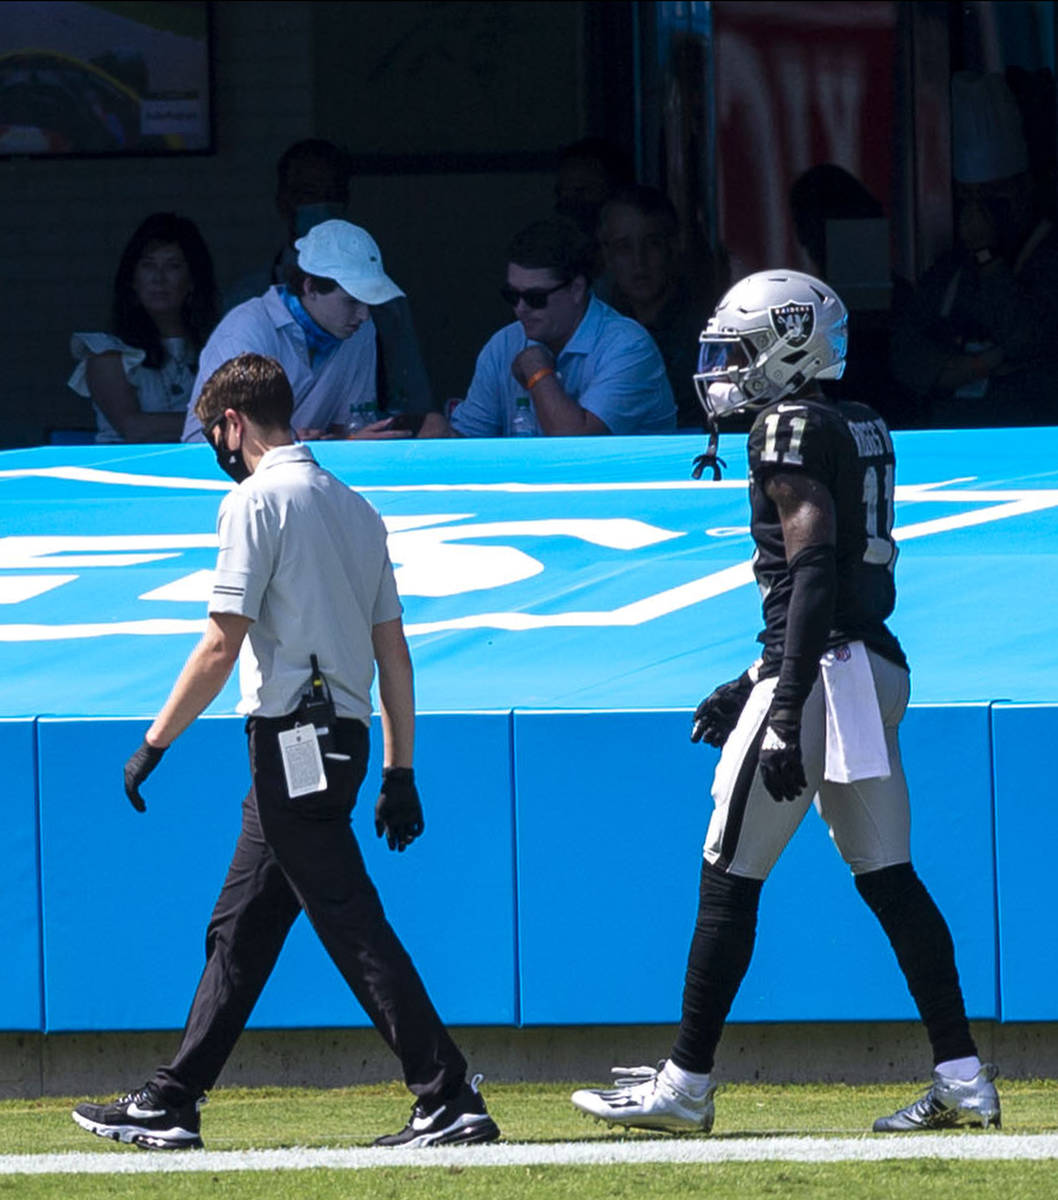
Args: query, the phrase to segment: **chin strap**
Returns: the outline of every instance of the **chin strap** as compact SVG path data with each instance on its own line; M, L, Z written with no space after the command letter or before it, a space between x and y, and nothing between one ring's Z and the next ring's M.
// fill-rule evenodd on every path
M709 435L707 450L702 454L696 456L693 462L691 475L695 479L700 479L706 467L711 469L713 482L722 479L720 467L726 468L726 462L718 457L717 453L718 447L719 433L716 421L710 418L707 424Z

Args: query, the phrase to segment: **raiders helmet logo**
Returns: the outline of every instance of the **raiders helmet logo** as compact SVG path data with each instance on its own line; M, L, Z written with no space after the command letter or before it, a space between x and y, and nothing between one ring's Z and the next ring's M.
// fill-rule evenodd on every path
M809 340L814 329L815 311L811 304L791 301L781 305L770 307L769 312L772 325L779 337L784 338L791 347L799 347Z

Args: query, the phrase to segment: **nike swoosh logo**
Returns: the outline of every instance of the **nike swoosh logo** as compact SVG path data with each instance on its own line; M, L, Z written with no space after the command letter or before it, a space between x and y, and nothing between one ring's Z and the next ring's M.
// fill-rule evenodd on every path
M166 1110L156 1110L142 1109L134 1102L128 1105L126 1112L128 1116L137 1119L151 1119L163 1116Z
M804 406L797 404L786 404L780 403L777 407L777 412L788 412L803 411Z

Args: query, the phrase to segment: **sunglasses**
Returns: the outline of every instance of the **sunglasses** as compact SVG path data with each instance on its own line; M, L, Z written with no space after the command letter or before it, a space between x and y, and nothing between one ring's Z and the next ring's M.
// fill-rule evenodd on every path
M500 288L500 294L503 300L512 307L516 307L519 301L524 301L529 308L536 310L540 310L546 307L550 296L555 292L567 286L572 280L566 280L549 288L539 288L520 290L507 285Z

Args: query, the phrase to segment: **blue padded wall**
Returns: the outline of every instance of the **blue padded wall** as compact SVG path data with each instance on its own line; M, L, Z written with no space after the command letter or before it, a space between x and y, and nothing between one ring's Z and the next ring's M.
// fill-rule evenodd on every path
M708 786L716 751L689 744L687 712L516 712L514 725L520 969L523 1024L645 1023L675 1019L695 909L700 849L709 816Z
M0 1029L15 1031L39 1030L42 1022L40 893L39 889L34 722L30 720L0 720L0 759L5 765L5 796L0 808L0 846L3 850L3 868L0 872L0 943L4 948L5 969L4 984L0 991Z
M717 751L689 743L687 712L518 713L515 719L515 744L522 1013L525 1024L663 1022L678 1020L683 971L693 928L701 847L711 808L708 791ZM756 955L730 1019L746 1021L910 1019L916 1015L884 936L862 902L820 819L811 811L764 888ZM903 757L912 788L914 858L952 926L969 1010L974 1017L996 1017L997 1009L987 706L911 709L903 726ZM958 859L952 852L953 811L958 831Z
M389 919L421 973L432 1000L447 1024L516 1024L514 836L510 775L510 717L507 713L420 714L416 728L416 781L424 807L425 835L404 853L394 853L375 835L373 814L381 775L381 734L377 718L373 724L372 756L353 821L369 872L378 889ZM367 1025L367 1019L302 916L295 925L278 966L259 1002L251 1024L262 1027Z
M696 439L670 437L315 444L320 460L375 504L389 525L422 707L417 768L426 807L427 837L404 856L391 855L373 836L376 761L354 822L385 904L447 1020L472 1024L672 1020L692 927L714 752L687 741L688 712L711 683L743 669L759 626L759 600L750 578L744 439L725 439L728 477L716 484L687 478ZM203 624L218 502L229 488L206 447L78 445L1 453L0 710L0 741L11 765L10 801L2 810L2 930L13 972L0 997L0 1029L179 1028L202 962L204 928L235 840L247 774L234 680L172 751L147 788L149 814L135 815L121 792L121 765L161 703ZM1023 603L1027 563L1039 593L1058 580L1056 430L913 431L897 434L898 607L893 624L913 663L916 702L904 725L916 864L952 924L969 1008L976 1018L1054 1020L1058 975L1039 892L1055 825L1039 749L1058 736L1055 651L1046 606ZM914 1012L887 946L815 816L809 816L764 891L758 953L732 1015L739 1020L911 1018ZM299 921L252 1021L267 1026L363 1024L364 1018L303 920Z
M1058 956L1054 931L1054 849L1058 842L1058 805L1055 801L1054 771L1049 757L1058 741L1058 705L996 704L992 712L995 766L997 888L1003 1020L1009 1021L1058 1021Z
M176 743L143 789L149 811L134 813L121 788L121 765L143 736L144 721L40 721L42 865L44 903L46 1028L52 1030L180 1028L202 965L205 927L238 833L240 801L249 783L242 721L231 717L200 720ZM419 781L428 825L423 840L399 856L374 837L373 814L381 763L374 758L354 818L354 826L391 921L416 962L438 1007L450 1023L510 1023L516 1020L513 863L508 715L426 714L419 722ZM276 1027L362 1025L368 1023L304 920L299 918L251 1024ZM472 913L473 937L454 932L460 912Z

